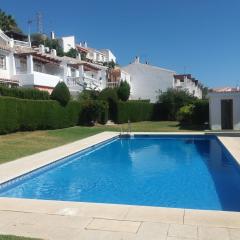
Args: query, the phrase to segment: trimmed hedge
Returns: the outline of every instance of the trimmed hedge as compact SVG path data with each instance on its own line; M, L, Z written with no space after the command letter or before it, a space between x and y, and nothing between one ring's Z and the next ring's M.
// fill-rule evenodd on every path
M148 102L140 101L142 100L138 101L134 100L136 101L120 102L118 102L117 107L117 123L125 123L129 120L132 122L144 121L148 121L152 120L154 107L154 104Z
M81 102L81 111L80 116L79 123L83 125L93 125L97 122L103 124L105 124L108 120L108 103L104 101L88 100L86 100Z
M24 99L42 100L49 100L50 98L49 93L46 91L42 91L37 89L29 88L9 88L2 86L0 86L0 96L6 96L19 98Z
M74 101L70 102L67 106L63 107L56 101L48 100L26 100L8 97L0 97L0 134L3 134L13 132L20 130L26 130L49 129L53 129L69 127L77 125L79 121L79 116L81 108L79 103Z

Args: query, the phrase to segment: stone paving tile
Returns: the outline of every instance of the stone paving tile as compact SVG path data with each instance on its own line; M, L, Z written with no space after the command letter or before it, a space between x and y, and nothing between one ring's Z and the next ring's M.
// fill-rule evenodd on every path
M187 209L185 211L184 220L184 224L208 226L219 227L240 228L240 212L217 211L193 210Z
M108 231L121 232L136 233L138 230L141 224L141 222L140 222L121 220L104 219L100 219L94 218L86 228L88 230L97 230Z
M128 212L125 218L127 220L151 222L158 222L173 223L177 223L181 224L183 223L184 209L175 209L167 208L151 207L147 207L138 206L134 207L130 207Z
M0 212L0 230L5 226L6 226L10 224L15 221L19 218L19 214L15 212L1 211Z
M170 227L168 232L168 236L175 237L184 238L188 238L197 239L197 226L188 225L178 224L170 224Z
M166 240L196 240L195 238L191 239L193 238L186 238L176 237L172 237L168 236Z
M233 240L240 240L240 229L230 229L232 228L228 229L230 234L230 239Z
M226 228L208 227L201 226L199 227L198 228L198 236L199 240L230 240L230 235L228 229Z

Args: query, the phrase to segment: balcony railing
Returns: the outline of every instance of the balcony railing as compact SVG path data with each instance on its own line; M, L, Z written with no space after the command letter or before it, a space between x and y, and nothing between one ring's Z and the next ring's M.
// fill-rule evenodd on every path
M24 47L31 47L30 43L28 42L16 40L14 40L14 45Z
M107 82L107 87L112 88L118 87L120 84L119 82Z

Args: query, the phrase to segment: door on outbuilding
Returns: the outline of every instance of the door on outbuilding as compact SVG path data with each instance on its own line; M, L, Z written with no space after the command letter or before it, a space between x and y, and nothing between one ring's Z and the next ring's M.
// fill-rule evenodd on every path
M231 99L223 99L225 100L221 100L221 126L223 130L229 130L233 129L233 100Z

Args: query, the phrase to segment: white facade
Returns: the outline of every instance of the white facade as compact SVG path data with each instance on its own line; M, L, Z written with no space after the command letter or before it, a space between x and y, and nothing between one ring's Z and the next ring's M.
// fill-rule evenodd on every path
M102 52L104 55L105 53L106 58L106 62L111 62L112 60L115 64L116 63L116 59L115 55L110 51L112 50L107 49L103 49L99 51Z
M192 78L191 74L183 74L181 75L175 75L174 77L175 79L174 84L174 88L187 90L190 94L200 99L202 99L202 88L197 79Z
M74 50L76 46L75 45L75 37L73 36L68 36L66 37L62 37L60 40L59 38L59 42L65 53L69 51L72 47Z
M138 100L139 99L150 99L151 102L156 102L159 95L159 91L165 92L168 88L170 88L174 87L174 78L175 72L173 71L145 64L140 63L138 59L135 62L127 66L122 68L125 71L131 75L131 85L130 83L131 88L130 99Z
M7 85L16 85L24 87L32 87L51 92L59 81L64 81L67 85L71 93L75 95L85 89L90 89L101 90L106 87L106 73L107 67L82 61L81 60L67 57L60 57L56 56L56 53L53 49L50 54L46 53L44 46L40 46L39 49L32 49L30 46L26 47L28 43L15 46L17 45L16 41L8 38L4 33L0 32L0 83Z
M210 128L213 130L223 130L222 115L224 115L224 112L222 112L222 101L227 100L232 100L232 116L230 116L230 121L232 121L232 129L236 130L240 130L240 91L229 91L224 92L212 92L208 94L209 98L209 110L210 124ZM223 117L227 117L229 116L225 116Z

